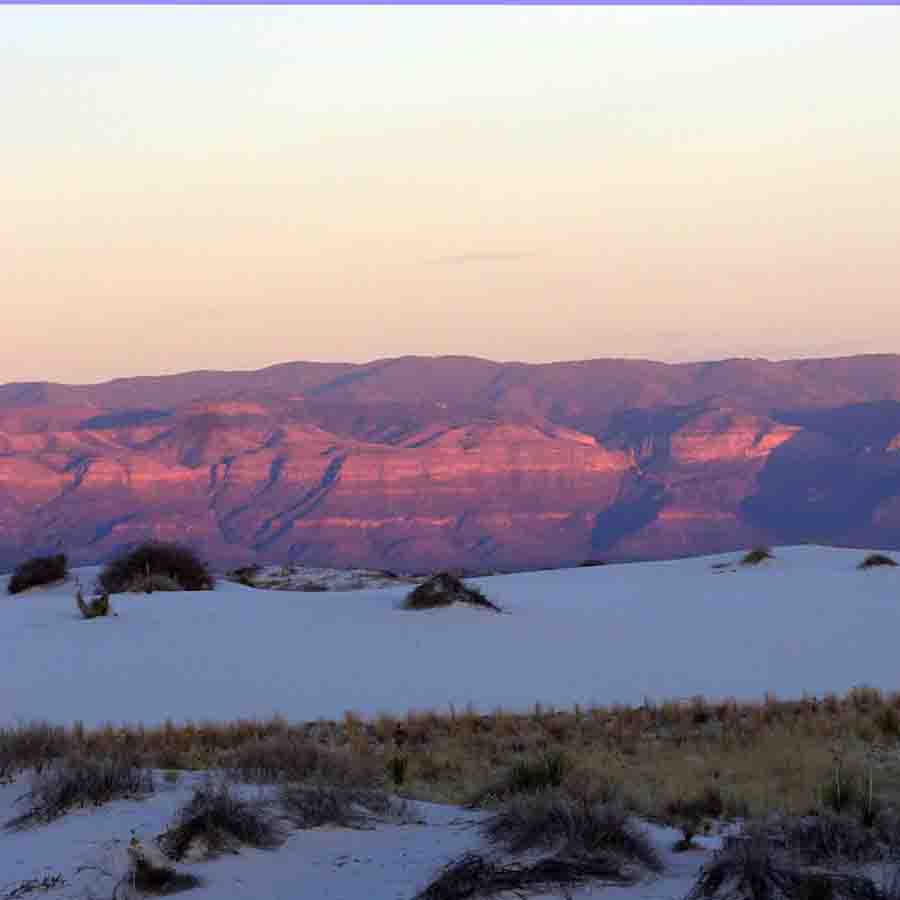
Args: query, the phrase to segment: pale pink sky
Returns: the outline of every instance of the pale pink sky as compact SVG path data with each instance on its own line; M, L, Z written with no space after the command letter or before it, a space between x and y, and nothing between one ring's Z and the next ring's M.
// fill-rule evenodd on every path
M4 332L0 347L0 381L40 379L75 381L199 368L252 368L290 359L359 360L410 353L458 353L538 361L615 355L680 360L740 355L782 357L900 350L900 118L898 108L900 10L891 8L252 8L0 8L0 161L4 172L0 232Z

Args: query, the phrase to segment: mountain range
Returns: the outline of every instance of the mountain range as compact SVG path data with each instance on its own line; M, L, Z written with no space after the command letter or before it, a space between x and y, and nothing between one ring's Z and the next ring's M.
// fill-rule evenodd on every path
M543 364L503 363L468 357L404 357L361 364L294 362L250 372L199 372L80 385L30 382L0 385L0 569L9 569L25 556L62 548L79 564L94 563L147 538L187 541L218 567L265 561L422 571L445 567L481 572L571 565L582 561L661 558L724 551L766 543L816 542L886 548L900 545L900 355L871 356L783 361L740 359L680 364L611 359Z

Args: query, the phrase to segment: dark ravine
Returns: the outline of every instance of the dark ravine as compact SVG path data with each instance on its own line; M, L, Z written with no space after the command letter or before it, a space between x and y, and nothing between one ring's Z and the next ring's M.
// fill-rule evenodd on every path
M900 355L776 362L742 359L679 365L611 359L540 365L495 362L465 357L406 357L363 364L289 363L254 372L198 372L172 376L131 378L90 386L37 383L0 385L0 569L12 568L24 556L63 547L78 564L100 561L126 545L149 538L186 540L218 566L285 561L423 571L444 566L479 571L558 566L586 560L656 558L735 549L757 543L812 541L886 548L900 546Z

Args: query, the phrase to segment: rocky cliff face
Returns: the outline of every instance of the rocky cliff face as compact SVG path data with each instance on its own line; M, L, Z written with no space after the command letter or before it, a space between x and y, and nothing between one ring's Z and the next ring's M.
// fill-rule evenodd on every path
M746 360L679 366L609 360L535 366L458 358L385 360L363 366L292 364L252 373L203 373L81 387L33 384L0 386L0 568L9 568L26 555L62 546L78 562L94 562L147 537L189 541L220 566L262 560L427 570L443 565L483 570L563 565L591 558L646 558L733 549L754 543L809 540L891 547L900 537L900 357L776 363Z

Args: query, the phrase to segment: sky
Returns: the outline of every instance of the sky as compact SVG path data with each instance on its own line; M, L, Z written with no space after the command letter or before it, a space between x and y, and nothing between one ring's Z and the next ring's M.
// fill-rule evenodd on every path
M121 376L201 369L247 369L295 359L359 361L408 354L461 354L536 362L613 356L679 361L744 356L778 358L900 351L900 8L574 7L169 7L0 7L0 290L4 311L0 380L90 382Z

